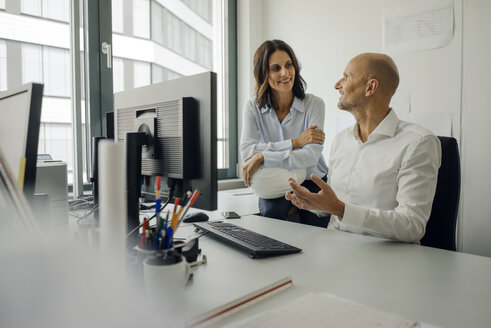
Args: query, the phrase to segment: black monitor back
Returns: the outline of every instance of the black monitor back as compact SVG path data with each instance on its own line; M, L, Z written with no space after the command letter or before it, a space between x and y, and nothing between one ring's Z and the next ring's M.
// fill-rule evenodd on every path
M216 72L207 72L130 90L115 94L115 115L114 119L115 133L115 138L122 142L121 135L121 129L137 131L135 122L127 122L125 128L119 126L129 108L133 111L143 111L143 116L152 118L152 107L158 115L157 105L182 103L183 112L175 111L173 115L182 115L183 122L192 122L186 115L195 112L197 120L189 126L183 128L185 138L182 143L184 157L174 164L183 164L183 173L170 172L168 165L173 163L161 163L160 171L164 176L164 180L169 177L180 179L185 187L190 185L194 189L199 189L201 193L193 207L208 210L217 210L217 131L216 86ZM155 179L151 176L160 175L154 168L150 169L145 165L145 157L149 156L144 146L142 154L142 173L146 175L142 187L142 197L149 199L155 198ZM168 124L173 121L177 127L180 118L177 117L173 120L164 120ZM165 183L162 183L162 192L164 197L168 191ZM162 151L170 150L169 145L163 145ZM185 190L176 190L176 196L180 196L180 192ZM153 152L158 157L158 146ZM157 128L159 130L166 130L171 127ZM155 115L158 123L162 118ZM178 143L170 142L174 146ZM161 110L161 113L169 112ZM132 115L132 119L137 117Z

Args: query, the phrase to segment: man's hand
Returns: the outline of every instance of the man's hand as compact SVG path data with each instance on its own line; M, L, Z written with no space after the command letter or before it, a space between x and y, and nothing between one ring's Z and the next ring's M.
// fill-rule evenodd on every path
M253 174L255 173L264 162L264 157L262 153L257 153L246 161L243 166L242 171L243 176L245 184L250 187Z
M295 139L292 139L292 149L296 149L304 147L305 145L312 144L318 144L322 145L324 143L325 135L323 131L319 129L318 130L316 125L312 125L314 126L311 126L301 134L301 136Z
M322 189L317 193L312 193L306 188L298 184L294 179L290 178L289 183L293 191L292 193L288 192L284 195L286 199L292 202L292 204L301 209L310 210L318 210L328 212L336 216L341 219L344 214L345 204L339 200L334 192L329 185L320 178L312 174L311 177L312 181Z

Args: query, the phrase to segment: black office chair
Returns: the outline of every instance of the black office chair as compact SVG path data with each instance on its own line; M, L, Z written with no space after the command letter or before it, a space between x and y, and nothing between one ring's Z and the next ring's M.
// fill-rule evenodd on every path
M438 180L430 217L426 227L426 232L424 236L421 240L421 245L456 251L456 227L460 193L461 174L460 169L460 160L458 146L456 139L451 137L439 137L441 143L442 155L441 165L438 172Z

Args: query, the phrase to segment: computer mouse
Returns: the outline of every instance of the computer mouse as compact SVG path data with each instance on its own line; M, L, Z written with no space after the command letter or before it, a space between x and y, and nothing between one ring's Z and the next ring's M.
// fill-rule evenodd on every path
M191 213L185 216L183 220L184 223L201 222L206 221L210 220L209 219L208 215L203 212L194 212L196 213Z

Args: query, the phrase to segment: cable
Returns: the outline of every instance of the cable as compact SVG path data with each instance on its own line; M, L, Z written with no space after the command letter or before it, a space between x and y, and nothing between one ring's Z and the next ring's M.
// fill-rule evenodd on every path
M175 185L175 181L174 179L170 179L168 181L170 189L169 192L169 196L165 204L161 206L159 212L162 212L165 208L170 202L173 198L174 197ZM129 238L134 232L139 230L139 229L143 224L143 222L136 227L127 234L126 238ZM155 217L156 215L156 213L155 213L147 220L149 221ZM174 182L172 184L171 180Z

